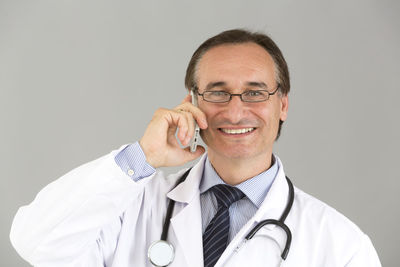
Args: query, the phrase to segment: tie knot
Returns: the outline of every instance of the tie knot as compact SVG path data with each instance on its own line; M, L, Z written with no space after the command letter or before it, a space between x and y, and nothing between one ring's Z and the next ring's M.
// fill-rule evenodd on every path
M213 186L211 189L213 192L218 202L218 206L223 206L227 208L233 203L239 200L245 196L243 192L239 189L238 188L227 185L221 184L220 184Z

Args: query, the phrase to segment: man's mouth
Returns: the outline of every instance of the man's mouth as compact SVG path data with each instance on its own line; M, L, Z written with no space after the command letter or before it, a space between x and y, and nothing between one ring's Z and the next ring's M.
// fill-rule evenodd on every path
M257 128L248 128L232 129L223 128L219 128L217 129L227 134L230 134L234 135L247 133L251 132Z

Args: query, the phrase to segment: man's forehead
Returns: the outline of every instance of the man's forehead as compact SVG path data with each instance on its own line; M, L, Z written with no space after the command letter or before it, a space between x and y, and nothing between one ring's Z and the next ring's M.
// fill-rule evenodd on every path
M273 59L265 49L256 43L248 42L249 43L233 44L225 44L214 47L207 51L202 57L199 62L196 73L197 82L201 83L201 80L207 80L207 84L211 82L215 83L228 82L223 78L247 78L241 82L248 83L254 82L259 83L265 82L263 83L267 84L272 82L267 80L274 79L275 67ZM198 85L199 86L206 86L206 84Z

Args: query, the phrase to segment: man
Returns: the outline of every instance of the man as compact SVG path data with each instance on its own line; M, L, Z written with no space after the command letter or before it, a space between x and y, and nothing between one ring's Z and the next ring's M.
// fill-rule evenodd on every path
M185 84L198 100L198 107L192 105L190 94L174 110L158 109L140 141L122 148L72 171L44 188L30 205L21 208L15 217L11 232L11 241L22 257L36 266L152 266L159 260L152 257L157 253L150 249L165 228L168 242L174 249L174 256L167 259L165 265L172 261L168 266L300 266L381 266L378 257L368 237L355 225L332 208L296 188L292 194L290 181L286 179L281 161L272 152L273 145L287 116L290 85L287 65L279 49L269 37L241 30L230 30L209 39L196 50L188 66ZM199 126L208 151L193 168L168 177L157 171L158 167L180 165L199 157L206 151L200 145L193 154L188 148L182 149L177 139L186 147L194 135L194 120ZM263 225L250 240L243 241L257 224L272 219L273 224ZM175 200L171 217L167 216L168 204ZM171 226L163 227L165 220ZM176 185L183 176L185 180Z

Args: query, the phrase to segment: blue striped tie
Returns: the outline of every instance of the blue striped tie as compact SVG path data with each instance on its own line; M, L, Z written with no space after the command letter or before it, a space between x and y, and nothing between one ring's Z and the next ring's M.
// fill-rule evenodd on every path
M227 185L220 184L215 186L210 189L214 194L217 200L218 204L218 208L217 212L208 225L203 235L203 247L204 267L210 267L214 266L224 251L227 246L228 242L229 229L230 225L229 210L230 205L235 202L244 197L244 194L237 188Z

